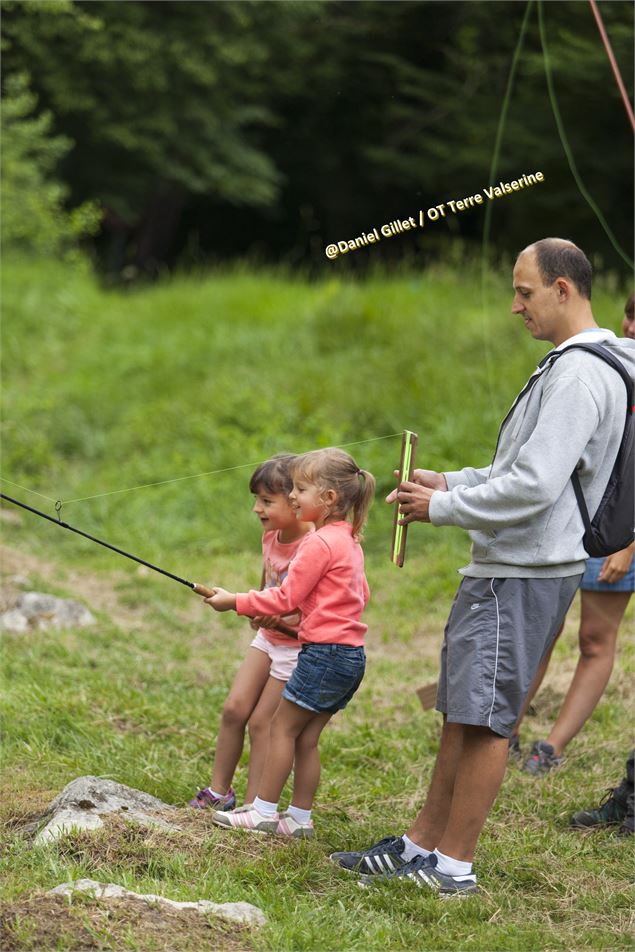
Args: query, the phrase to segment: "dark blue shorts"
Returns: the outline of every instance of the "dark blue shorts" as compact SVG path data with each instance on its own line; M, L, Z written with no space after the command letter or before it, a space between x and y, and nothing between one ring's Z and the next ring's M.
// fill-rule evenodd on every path
M363 647L354 647L335 644L311 644L303 644L299 654L297 665L285 687L282 696L293 703L308 710L318 713L333 713L344 708L357 690L363 678L365 669L365 655Z

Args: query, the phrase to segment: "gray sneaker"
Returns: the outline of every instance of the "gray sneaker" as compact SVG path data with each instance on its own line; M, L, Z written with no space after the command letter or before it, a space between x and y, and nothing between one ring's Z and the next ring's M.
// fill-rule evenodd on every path
M398 880L418 886L437 894L440 898L470 896L479 892L476 882L475 874L460 876L453 876L441 873L436 869L437 859L435 853L425 857L418 856L396 869L373 875L361 875L358 881L360 886L374 885L382 881L393 880Z
M555 755L553 746L545 741L539 740L532 745L530 756L521 769L525 772L535 776L547 773L564 762L564 757Z

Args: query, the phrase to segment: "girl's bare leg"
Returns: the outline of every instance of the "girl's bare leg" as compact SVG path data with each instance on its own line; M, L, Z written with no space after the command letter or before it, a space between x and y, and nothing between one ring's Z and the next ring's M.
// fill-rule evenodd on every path
M223 708L222 717L217 740L215 757L210 787L219 794L226 794L232 782L234 773L243 749L245 726L260 697L269 677L270 661L266 653L256 648L250 647L244 660L239 668Z
M310 722L321 716L315 712L307 710L289 701L283 696L271 723L269 750L258 792L259 798L274 803L278 803L283 787L291 772L294 760L296 739Z
M581 616L579 637L580 654L574 676L556 721L547 739L548 743L552 744L556 755L560 756L568 743L580 730L592 713L603 694L612 672L618 629L630 598L630 592L611 592L581 591Z
M293 805L302 809L311 810L320 779L320 759L318 745L320 734L333 715L327 712L317 715L309 722L297 738L295 745L294 783L291 801Z
M286 682L269 676L258 701L248 722L248 727L250 739L250 756L247 789L245 795L245 803L252 803L257 793L268 753L271 723L281 697Z

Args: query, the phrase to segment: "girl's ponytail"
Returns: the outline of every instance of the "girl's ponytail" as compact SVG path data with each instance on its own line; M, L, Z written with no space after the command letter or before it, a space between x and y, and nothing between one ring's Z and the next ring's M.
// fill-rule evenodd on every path
M359 485L358 497L354 502L352 508L352 528L353 536L360 542L363 535L363 529L366 522L369 510L374 498L375 492L375 479L373 475L367 471L359 469L358 473Z

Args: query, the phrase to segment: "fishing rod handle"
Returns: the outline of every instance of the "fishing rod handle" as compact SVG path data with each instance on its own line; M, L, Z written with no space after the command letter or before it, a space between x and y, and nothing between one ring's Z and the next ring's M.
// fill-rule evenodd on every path
M192 586L194 592L204 598L209 598L214 595L214 591L199 583L194 583Z

